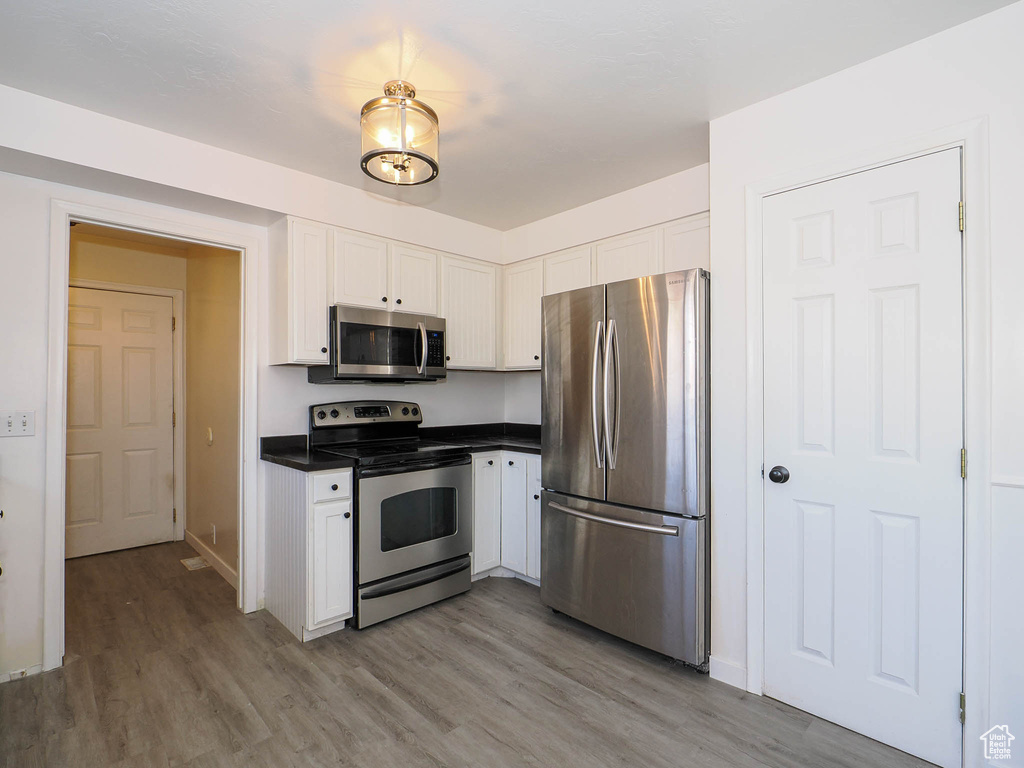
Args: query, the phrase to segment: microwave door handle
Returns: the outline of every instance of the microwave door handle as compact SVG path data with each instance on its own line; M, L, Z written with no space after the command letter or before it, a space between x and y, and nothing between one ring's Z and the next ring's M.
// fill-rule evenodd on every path
M417 373L424 376L427 362L427 332L425 324L423 321L418 321L417 326L419 331L421 344L421 359L417 366Z

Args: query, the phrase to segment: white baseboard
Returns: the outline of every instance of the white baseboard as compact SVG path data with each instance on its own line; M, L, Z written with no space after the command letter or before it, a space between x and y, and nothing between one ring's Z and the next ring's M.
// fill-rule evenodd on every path
M37 664L25 669L8 672L4 672L0 673L0 684L10 681L42 673L42 664Z
M232 587L237 592L239 583L237 571L228 566L213 550L190 531L186 530L185 535L185 539Z
M727 662L712 655L710 659L709 668L709 674L711 678L741 689L746 689L746 668L730 662Z

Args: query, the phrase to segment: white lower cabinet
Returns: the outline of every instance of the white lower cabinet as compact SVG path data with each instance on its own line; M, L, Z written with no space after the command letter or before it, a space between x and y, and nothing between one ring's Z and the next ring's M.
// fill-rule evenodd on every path
M472 470L473 478L473 536L472 575L478 574L501 565L501 451L474 454Z
M540 579L540 456L507 451L475 454L473 460L474 490L474 536L473 575L479 574L501 566L506 569L533 579Z
M509 570L525 574L527 569L527 528L526 524L527 502L527 469L525 456L504 452L502 457L501 514L501 565Z
M342 628L346 619L353 616L353 540L352 471L348 469L309 473L267 463L266 468L266 516L267 546L266 571L266 608L300 640L309 640Z

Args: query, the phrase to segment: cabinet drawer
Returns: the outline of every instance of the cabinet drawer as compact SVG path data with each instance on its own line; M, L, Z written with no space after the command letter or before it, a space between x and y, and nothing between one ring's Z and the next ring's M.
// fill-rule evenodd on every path
M319 502L340 499L345 499L351 497L351 470L343 470L343 471L319 474L313 475L313 502Z

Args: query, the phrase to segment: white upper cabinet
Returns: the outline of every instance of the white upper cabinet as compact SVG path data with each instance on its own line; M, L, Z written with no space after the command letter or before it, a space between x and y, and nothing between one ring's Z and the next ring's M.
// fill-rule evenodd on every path
M437 256L433 253L393 243L390 247L390 290L388 296L391 308L400 311L431 315L437 315L438 296L437 285Z
M678 221L664 228L664 272L671 272L696 268L710 269L710 240L709 215L705 213Z
M601 284L662 273L661 244L660 230L652 229L601 241L596 246L596 283Z
M272 226L269 232L272 252L270 301L272 321L270 325L270 354L272 363L318 364L327 362L329 286L327 278L328 251L330 228L324 225L289 217Z
M544 265L540 260L515 264L507 267L504 275L505 343L505 355L504 364L506 368L540 368L541 334L541 303L544 279Z
M592 283L592 250L590 246L586 246L556 253L547 256L543 258L544 272L544 295L550 295L580 288L589 287Z
M461 259L443 255L441 262L441 315L446 318L446 350L449 368L496 369L496 342L497 266L489 264Z
M386 241L335 228L331 266L332 302L341 304L361 306L377 309L389 309L388 282L388 245Z

